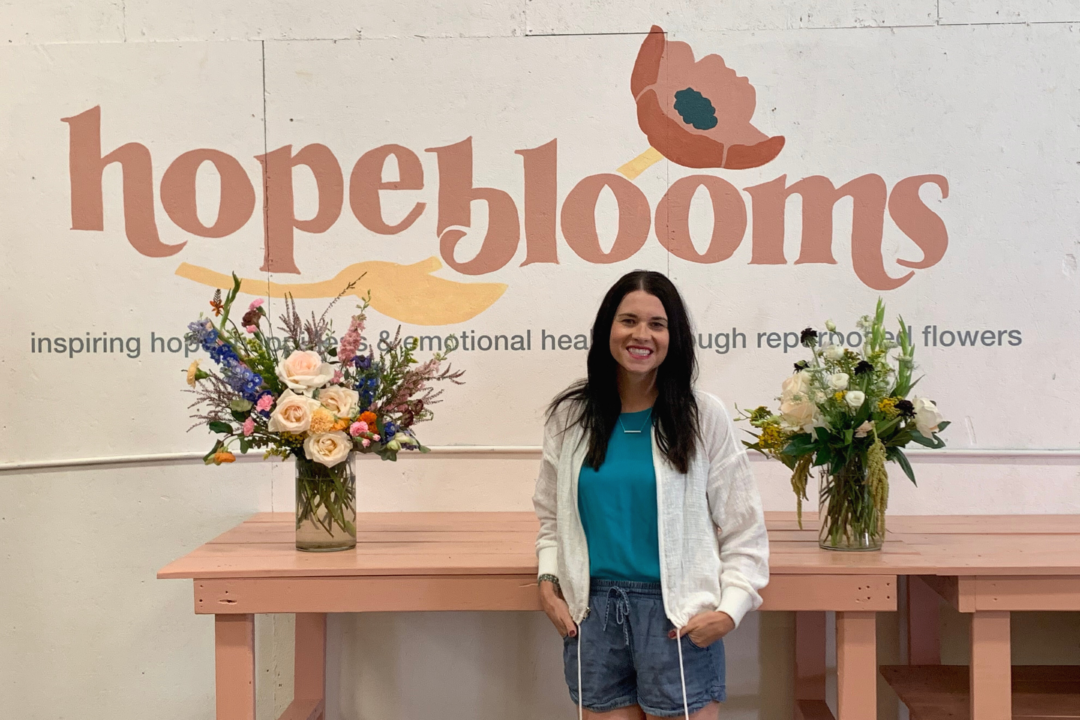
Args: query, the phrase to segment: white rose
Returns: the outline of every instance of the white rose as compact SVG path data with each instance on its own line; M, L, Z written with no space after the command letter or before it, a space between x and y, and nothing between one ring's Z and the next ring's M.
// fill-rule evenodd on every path
M857 409L861 407L865 400L865 393L857 390L847 391L844 399L852 409Z
M845 373L836 373L828 377L828 383L830 388L836 391L846 390L849 383L849 376Z
M307 431L310 425L312 414L320 405L318 401L303 395L294 394L291 390L287 390L278 398L268 424L268 429L272 432L283 432L295 434L301 434Z
M832 361L837 361L843 357L844 351L842 347L837 345L830 345L825 348L824 354L826 359Z
M315 434L306 438L304 442L305 453L309 460L331 467L335 466L347 458L353 447L351 438L344 432L337 431L333 432Z
M780 412L783 419L790 425L808 432L820 418L816 404L810 399L811 389L810 385L811 377L807 371L800 371L785 379L782 385Z
M783 381L782 388L781 399L786 401L798 399L806 399L810 386L810 375L806 370L795 373Z
M808 433L813 428L819 417L816 404L808 400L795 401L795 400L781 402L780 413L785 422Z
M938 411L935 404L931 401L925 398L916 397L913 401L916 427L919 433L929 438L933 433L938 431L938 425L942 422L944 418Z
M318 399L322 406L341 418L351 418L358 409L359 392L340 386L332 386L319 391Z
M332 366L324 361L318 353L313 351L294 351L289 355L277 366L276 371L278 378L292 390L298 392L309 392L326 384L333 377L334 373Z
M858 438L866 437L874 428L874 424L871 420L867 420L858 427L855 431L855 437Z

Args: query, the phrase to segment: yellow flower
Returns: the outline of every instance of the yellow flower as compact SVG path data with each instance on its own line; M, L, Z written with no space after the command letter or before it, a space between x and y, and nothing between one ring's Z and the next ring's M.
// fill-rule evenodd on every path
M835 393L834 392L833 398L837 401L841 401L843 400L845 396L845 392L843 391L839 391Z
M187 371L186 382L191 387L195 387L197 376L199 369L199 360L195 359L190 365Z
M351 424L348 418L339 418L334 424L331 431L341 431L347 429Z
M304 440L304 436L296 434L282 432L279 436L280 442L287 447L295 448L302 447Z
M900 413L896 408L896 404L899 399L894 397L886 398L880 401L878 405L879 410L889 417L894 417Z
M786 436L780 428L773 423L762 428L762 432L759 438L759 442L762 448L768 450L779 450L783 448L787 440Z
M335 418L333 414L325 408L319 407L312 415L309 431L312 434L331 432L335 424Z

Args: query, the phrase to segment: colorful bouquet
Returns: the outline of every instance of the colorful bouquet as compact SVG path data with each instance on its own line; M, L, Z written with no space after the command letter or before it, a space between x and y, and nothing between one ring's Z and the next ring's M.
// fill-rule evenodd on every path
M916 478L903 449L910 442L936 449L946 445L936 434L948 427L932 401L921 397L907 398L919 380L912 381L914 348L902 317L896 336L884 329L884 304L879 298L874 317L864 316L856 323L863 339L859 352L843 347L844 336L835 332L836 324L827 321L825 333L808 328L801 335L801 344L811 350L812 358L795 363L794 374L783 382L778 413L763 406L740 416L758 431L746 446L783 462L792 472L791 482L797 498L800 528L802 507L812 466L820 469L820 545L832 549L879 549L883 540L889 487L885 462L895 461L914 484Z
M422 364L414 356L415 344L402 341L400 329L392 341L380 341L378 356L363 339L368 301L364 301L339 342L326 313L354 286L348 286L319 317L301 320L292 298L285 298L279 338L273 334L262 299L254 300L236 324L232 310L241 283L234 274L234 286L223 300L219 289L210 303L214 317L202 317L190 324L186 339L206 351L217 367L206 371L196 359L187 370L187 381L196 397L194 418L220 436L203 460L216 465L235 461L234 451L264 450L264 457L297 458L298 529L306 521L314 521L330 534L336 526L355 536L355 528L348 516L356 517L349 485L353 477L348 461L354 453L377 454L384 460L395 460L400 450L427 451L413 433L413 425L432 419L431 407L442 393L431 385L444 380L460 385L462 373L443 366L446 356L440 352Z

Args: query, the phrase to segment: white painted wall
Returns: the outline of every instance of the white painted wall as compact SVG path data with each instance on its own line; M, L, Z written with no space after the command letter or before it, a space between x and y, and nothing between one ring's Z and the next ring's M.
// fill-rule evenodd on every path
M316 282L357 261L413 263L438 254L436 148L473 137L475 185L504 189L524 212L521 151L558 138L558 202L585 176L610 173L649 146L636 121L628 77L644 33L655 22L701 55L717 53L757 88L756 127L788 139L778 159L756 169L691 171L664 160L635 181L653 208L678 177L712 173L741 189L776 179L823 175L838 185L865 174L880 174L890 189L907 176L938 173L949 181L949 198L928 187L921 198L949 229L949 247L941 261L883 296L915 329L925 391L955 423L945 436L952 449L1080 449L1073 399L1080 390L1075 353L1080 344L1080 8L1065 0L977 2L946 0L691 3L524 0L514 2L173 3L156 0L0 2L0 335L0 464L206 450L208 438L187 428L183 353L151 352L150 335L176 337L205 305L211 290L174 274L180 262L260 278L263 237L259 154L286 145L326 144L347 174L362 153L390 142L410 148L424 162L424 189L386 198L387 214L401 216L418 200L429 205L415 226L393 238L365 232L346 207L324 234L296 233L297 275L273 274L276 282ZM216 469L189 462L0 471L0 716L16 718L212 718L212 620L192 615L190 584L154 580L155 570L256 511L292 509L292 468L254 461ZM457 282L506 283L507 292L478 318L433 332L496 334L585 333L602 292L620 274L640 266L666 271L681 285L702 333L738 328L749 336L747 350L701 353L702 385L743 408L770 401L796 355L754 346L757 332L789 332L831 317L849 326L880 294L857 279L851 261L851 200L838 202L833 235L836 265L794 264L800 248L799 200L787 206L786 265L750 265L753 227L730 259L707 266L672 257L652 235L632 259L609 266L586 263L559 238L559 264L525 265L525 238L509 265L483 276L465 276L445 265L436 276ZM331 623L329 719L571 717L555 636L539 614L334 616ZM457 352L469 385L451 391L422 438L429 444L537 445L542 404L583 370L583 351ZM919 489L896 479L889 507L896 513L1080 513L1077 460L1071 457L990 455L918 460ZM535 459L440 457L364 466L360 507L372 510L529 510ZM119 167L104 170L104 231L72 231L67 118L100 105L103 152L137 141L153 156L157 224L164 244L188 243L173 257L145 258L126 240ZM157 194L162 175L177 155L210 147L237 157L258 195L254 217L227 239L194 238L171 223ZM754 615L728 640L730 717L780 718L790 703L791 617ZM258 622L260 718L275 718L291 695L291 618L273 615ZM1017 618L1013 647L1027 661L1080 662L1076 617L1034 614ZM140 338L140 356L31 354L30 338L87 334ZM1019 347L923 347L922 327L1021 331ZM897 277L920 252L886 217L883 250L887 272ZM755 462L767 510L793 508L783 468ZM199 218L215 219L217 180L205 170L198 179ZM704 251L712 219L701 195L690 212L696 247ZM297 216L316 212L315 183L296 171ZM618 226L614 200L600 201L596 220L607 249ZM963 660L962 623L946 615L947 659ZM477 252L487 218L478 205L459 260ZM393 329L397 320L374 314L373 330ZM895 700L883 692L883 718L896 712Z

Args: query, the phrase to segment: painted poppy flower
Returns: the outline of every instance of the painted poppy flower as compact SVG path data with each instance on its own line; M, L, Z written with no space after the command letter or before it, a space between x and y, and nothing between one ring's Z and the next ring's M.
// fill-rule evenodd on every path
M784 146L785 140L782 136L770 137L750 124L756 104L756 91L746 77L738 76L719 55L712 54L695 61L693 51L687 43L667 40L662 29L654 25L640 48L631 77L631 89L637 104L638 123L653 147L669 160L685 167L743 169L761 166L775 158Z

